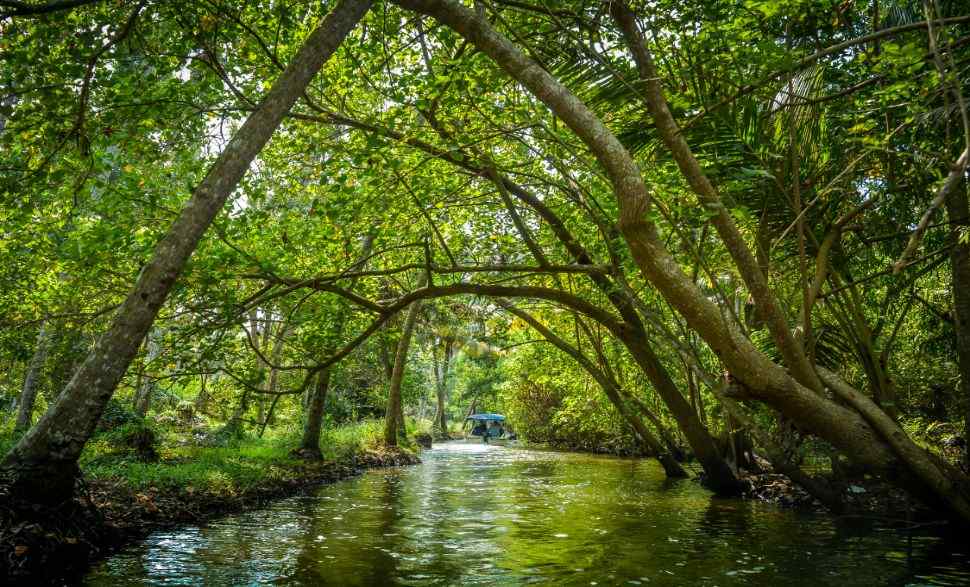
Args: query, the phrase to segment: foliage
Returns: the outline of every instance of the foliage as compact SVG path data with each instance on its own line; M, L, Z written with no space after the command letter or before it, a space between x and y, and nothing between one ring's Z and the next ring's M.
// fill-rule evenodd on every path
M102 417L100 434L84 456L93 476L130 476L139 484L214 483L228 489L256 478L298 441L307 393L322 368L331 369L322 449L328 458L342 459L374 444L403 319L385 312L417 289L479 286L531 288L514 300L616 382L628 408L645 407L678 442L677 420L614 330L563 302L567 296L614 318L626 309L644 324L645 339L697 418L713 433L731 427L719 392L727 370L722 347L703 337L646 276L617 228L621 201L589 146L547 107L446 26L428 26L393 3L377 3L276 132L196 250ZM962 96L970 96L968 24L962 2L932 3L947 24L930 32L920 3L748 0L740 3L630 2L647 37L671 112L778 301L785 329L804 339L811 362L832 369L922 440L923 423L951 422L959 435L970 412L967 359L958 357L957 272L949 258L966 236L931 202L967 141ZM38 415L52 402L98 338L190 191L332 2L95 2L38 18L0 18L0 394L6 431L37 346L41 324L55 331L48 358L38 367ZM634 156L653 199L644 217L654 225L677 270L766 361L781 366L783 354L739 265L660 136L643 103L644 85L610 12L576 0L562 0L551 9L527 2L480 2L488 21L576 94ZM488 297L462 294L426 300L402 388L407 414L424 433L444 389L448 420L459 424L470 410L506 412L513 428L528 439L586 449L626 451L636 444L628 423L592 375ZM160 425L189 444L162 443L160 464L102 458ZM751 400L744 413L772 434L780 431L776 409ZM892 270L924 215L930 222L914 258L898 271ZM192 439L229 423L233 435L206 449ZM149 398L145 422L132 410L140 396ZM446 342L455 346L446 376L441 369Z

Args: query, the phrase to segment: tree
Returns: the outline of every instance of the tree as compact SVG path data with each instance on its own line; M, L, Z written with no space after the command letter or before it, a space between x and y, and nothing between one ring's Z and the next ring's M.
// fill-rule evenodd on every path
M397 446L398 435L404 432L405 423L403 417L401 389L411 341L421 307L421 301L416 301L409 306L400 337L397 343L392 373L388 387L389 388L385 424L384 441L387 446Z
M31 424L34 405L39 385L39 379L46 360L49 349L51 334L44 322L38 332L34 350L24 379L19 401L15 427L16 431L26 431Z
M554 111L591 150L611 181L619 206L617 223L634 259L643 274L677 310L745 384L750 393L874 469L886 473L901 465L910 473L905 482L921 486L965 519L970 519L970 505L959 488L966 481L954 471L944 468L918 447L872 401L843 383L837 375L829 373L825 384L854 409L850 410L820 396L822 389L819 375L810 369L803 353L792 340L754 259L719 199L706 187L696 187L705 205L711 207L721 238L734 259L757 301L767 305L775 341L792 370L791 375L756 349L735 326L723 322L720 311L698 291L663 245L657 228L648 215L653 200L636 163L610 130L561 84L490 27L489 23L475 12L448 1L401 0L399 5L434 16L470 41Z
M500 305L507 311L526 322L547 340L563 352L572 357L595 379L616 409L635 431L662 465L668 477L678 478L688 476L673 456L647 428L639 418L633 413L623 397L623 393L615 379L595 365L577 349L555 334L528 313L510 304L499 301Z
M346 0L321 22L258 107L233 137L185 205L179 217L156 248L151 260L142 268L137 281L113 320L55 403L34 427L4 458L2 465L11 477L15 494L39 503L60 501L72 492L81 450L92 433L104 408L199 240L255 158L321 66L332 54L370 6L367 0Z

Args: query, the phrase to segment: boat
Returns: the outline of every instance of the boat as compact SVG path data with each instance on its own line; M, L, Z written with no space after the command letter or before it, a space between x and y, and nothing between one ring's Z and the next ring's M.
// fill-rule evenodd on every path
M508 430L507 431L506 418L503 414L489 413L470 414L466 419L464 423L473 422L472 430L467 435L481 437L483 443L488 444L508 445L510 443L516 441L516 435Z

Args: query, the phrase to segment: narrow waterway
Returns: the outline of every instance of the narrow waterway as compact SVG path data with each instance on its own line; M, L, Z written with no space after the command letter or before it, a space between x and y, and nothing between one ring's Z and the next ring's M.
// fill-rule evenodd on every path
M929 534L893 529L888 522L835 519L827 515L801 514L760 503L715 499L691 481L667 482L656 462L454 443L423 452L423 465L370 471L360 477L322 488L316 495L283 500L263 510L228 517L206 526L159 532L98 565L83 581L90 585L392 585L812 585L950 585L970 583L970 554L965 544L955 544Z

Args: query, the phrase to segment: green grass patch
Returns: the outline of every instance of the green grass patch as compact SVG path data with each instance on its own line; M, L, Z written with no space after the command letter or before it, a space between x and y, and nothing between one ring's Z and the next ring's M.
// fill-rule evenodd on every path
M158 429L158 461L146 462L131 452L119 451L117 436L122 435L123 427L120 431L97 434L87 445L80 460L81 469L89 480L119 482L135 490L154 488L161 490L179 489L232 496L258 484L291 477L295 468L307 465L305 461L291 455L291 451L299 445L300 431L294 428L269 429L263 439L250 435L216 446L199 445L190 433L166 428ZM367 420L323 429L320 449L327 461L349 461L356 455L381 446L383 434L383 420ZM5 454L17 440L9 425L0 431L0 454ZM401 442L403 448L408 448L410 440Z
M321 435L321 450L325 459L338 461L348 459L361 452L379 446L382 442L384 424L382 420L366 420L324 430Z
M294 469L307 463L291 455L291 451L299 444L299 432L293 429L281 429L269 432L263 439L247 436L220 446L201 446L189 443L185 437L173 431L165 431L159 451L160 459L156 462L142 462L129 458L119 458L111 454L111 448L106 440L98 438L89 443L81 459L81 467L87 477L94 480L119 481L136 490L151 488L163 490L180 489L232 496L261 483L285 479L293 474ZM326 430L320 442L325 459L332 461L348 460L360 452L378 444L383 425L378 421L365 421Z
M105 457L103 453L103 440L90 443L81 459L82 470L90 479L122 481L136 490L146 488L200 490L219 494L232 495L256 484L272 479L283 479L288 470L300 463L288 455L294 444L286 442L281 438L245 438L235 443L215 447L186 445L182 446L164 446L159 450L161 459L156 462L140 462L134 459Z

